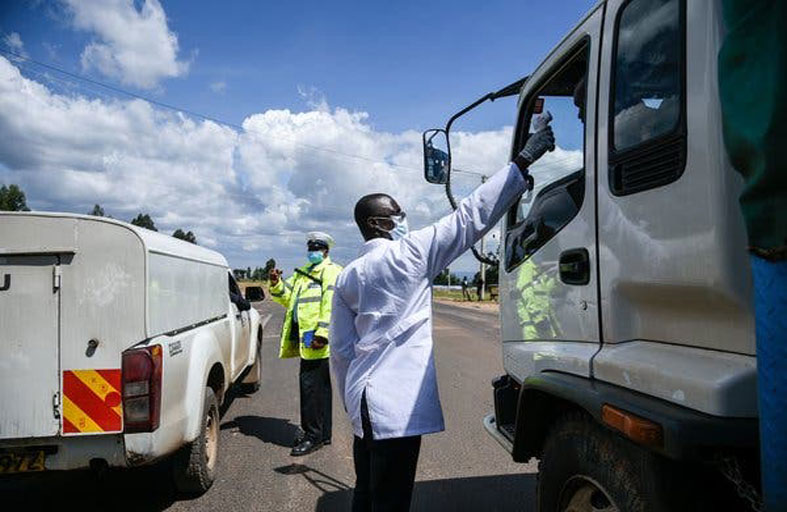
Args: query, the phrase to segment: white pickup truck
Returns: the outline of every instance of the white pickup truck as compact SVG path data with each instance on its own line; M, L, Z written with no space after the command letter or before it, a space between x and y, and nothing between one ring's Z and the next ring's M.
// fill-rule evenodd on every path
M112 219L69 214L1 212L0 217L0 474L48 470L136 466L171 457L177 489L196 494L207 490L215 478L219 433L219 406L231 385L239 380L251 392L260 388L262 327L259 314L242 295L221 253ZM259 288L251 299L262 299Z

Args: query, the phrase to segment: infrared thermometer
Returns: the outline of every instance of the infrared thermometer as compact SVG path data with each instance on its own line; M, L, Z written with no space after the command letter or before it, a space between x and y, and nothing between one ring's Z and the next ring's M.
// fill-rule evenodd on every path
M533 120L532 124L534 132L540 131L546 128L552 120L553 118L550 112L548 111L538 116Z

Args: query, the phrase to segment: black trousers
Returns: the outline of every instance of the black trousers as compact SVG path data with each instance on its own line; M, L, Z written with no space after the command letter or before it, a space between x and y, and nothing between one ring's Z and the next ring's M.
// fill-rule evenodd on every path
M417 436L380 440L373 440L365 394L362 399L361 415L362 419L364 438L354 437L353 451L356 481L351 512L409 512L422 436Z
M332 395L329 365L329 359L310 360L301 359L299 376L300 386L300 400L301 428L312 441L319 442L330 440L332 435Z

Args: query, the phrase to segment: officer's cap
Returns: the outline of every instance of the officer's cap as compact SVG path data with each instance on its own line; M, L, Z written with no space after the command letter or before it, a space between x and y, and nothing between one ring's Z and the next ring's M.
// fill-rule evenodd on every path
M328 249L334 246L335 242L333 238L329 235L323 232L314 231L316 232L309 232L307 236L307 243L312 243L317 245L321 245Z

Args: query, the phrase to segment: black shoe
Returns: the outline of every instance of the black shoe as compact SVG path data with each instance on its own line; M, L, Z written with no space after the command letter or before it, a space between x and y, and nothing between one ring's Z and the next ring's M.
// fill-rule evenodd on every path
M292 446L293 448L298 446L303 443L303 442L306 438L306 433L301 429L299 427L294 438Z
M307 438L297 446L291 450L291 456L303 456L311 453L319 449L323 446L323 443L316 443L310 439Z

